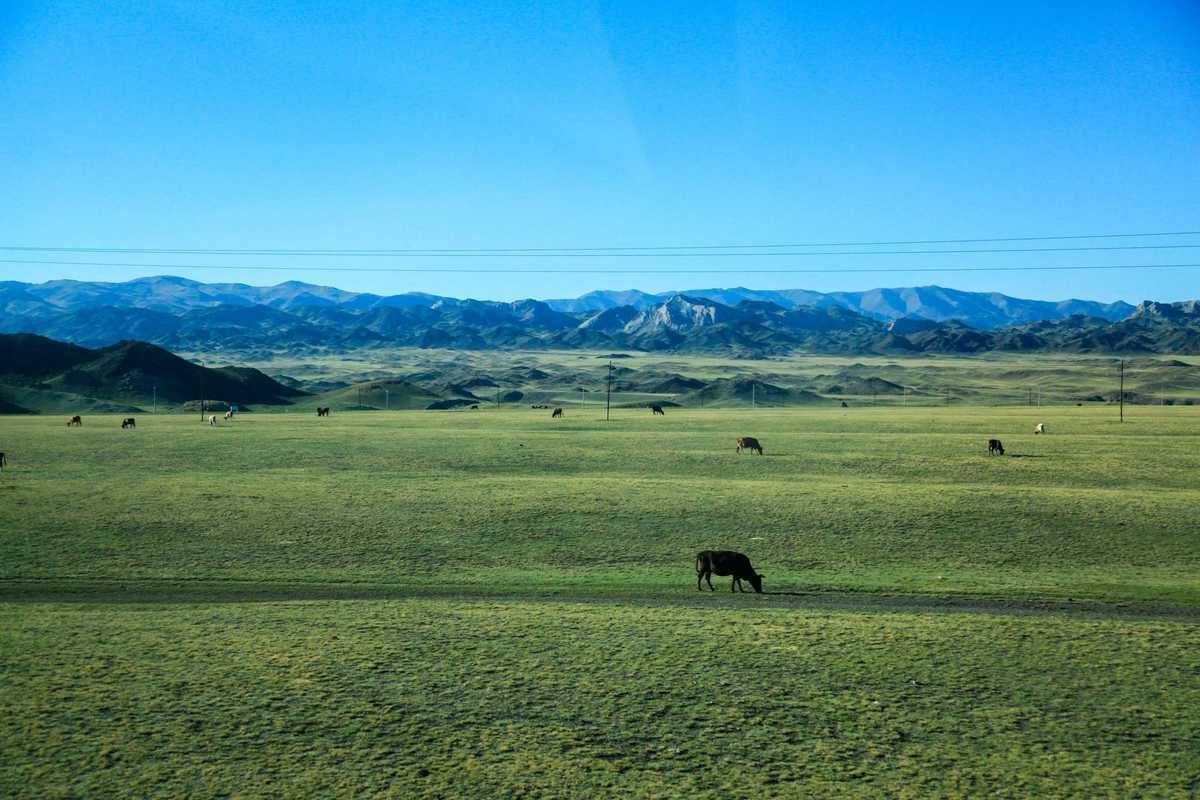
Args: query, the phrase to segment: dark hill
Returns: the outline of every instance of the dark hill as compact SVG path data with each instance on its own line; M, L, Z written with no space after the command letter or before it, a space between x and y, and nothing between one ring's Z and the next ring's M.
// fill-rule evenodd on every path
M136 341L125 341L95 351L35 336L19 335L0 335L0 361L4 383L72 394L87 398L118 400L124 403L148 404L156 394L159 403L170 405L200 399L209 399L244 405L265 404L285 404L307 393L278 382L256 369L240 367L207 368L190 362L154 345Z
M89 360L95 354L91 350L72 344L58 341L34 334L0 335L0 376L14 375L31 377L55 374Z

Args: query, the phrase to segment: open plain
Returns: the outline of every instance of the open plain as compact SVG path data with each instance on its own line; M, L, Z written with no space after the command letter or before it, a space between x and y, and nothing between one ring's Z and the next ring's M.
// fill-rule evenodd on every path
M1135 406L1119 424L1114 407L894 407L674 410L655 418L645 409L568 408L564 420L527 408L452 412L248 413L211 428L193 415L138 415L138 428L124 432L117 416L90 415L69 431L58 417L0 417L0 446L9 457L0 481L0 788L4 797L356 795L398 796L1003 796L1184 797L1200 787L1200 555L1200 409ZM707 547L743 550L765 576L765 595L696 591L693 556ZM737 435L758 436L766 455L734 454ZM988 457L987 439L1003 439L1007 455Z

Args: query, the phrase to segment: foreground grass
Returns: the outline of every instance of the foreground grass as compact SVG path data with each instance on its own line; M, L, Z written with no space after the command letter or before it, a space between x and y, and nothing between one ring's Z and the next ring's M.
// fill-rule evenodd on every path
M1196 623L970 615L830 612L761 608L748 595L712 608L653 604L438 600L96 605L26 604L5 605L0 647L5 702L0 709L0 793L8 797L187 796L601 797L864 797L997 796L1182 797L1200 782L1200 682L1196 673L1200 630Z

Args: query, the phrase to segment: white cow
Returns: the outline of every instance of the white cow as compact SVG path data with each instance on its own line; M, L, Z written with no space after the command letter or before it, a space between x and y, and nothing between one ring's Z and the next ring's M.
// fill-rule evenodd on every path
M232 409L230 409L225 412L224 419L227 421L232 420L234 416L234 413Z
M208 424L211 426L215 426L217 423L217 419L216 415L210 415L208 418Z
M1044 423L1039 423L1035 426L1034 433L1037 434L1045 434L1045 427Z

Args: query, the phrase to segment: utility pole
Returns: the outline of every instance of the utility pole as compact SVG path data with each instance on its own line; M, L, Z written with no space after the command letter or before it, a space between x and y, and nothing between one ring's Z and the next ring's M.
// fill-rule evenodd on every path
M756 409L756 382L752 381L752 409Z
M606 421L610 421L611 397L613 366L611 360L608 364L607 382L606 389Z
M155 414L157 413L157 387L156 384L153 388L153 409L152 413Z
M951 402L951 391L948 386L946 389L946 407L950 406Z
M384 390L385 396L385 410L390 410L390 392L385 386Z
M1120 422L1123 422L1124 390L1124 363L1122 358L1119 363L1120 383Z

